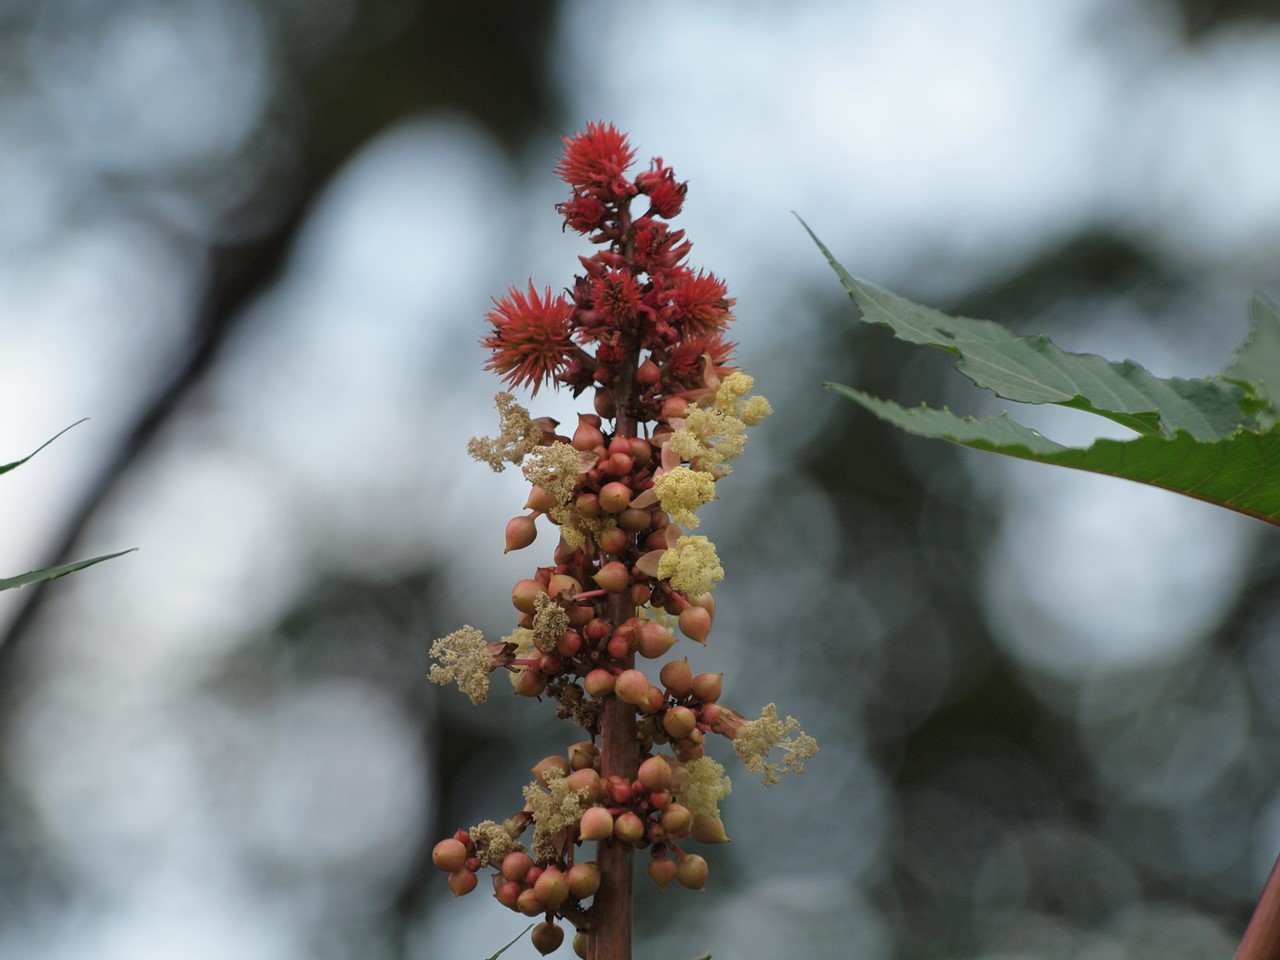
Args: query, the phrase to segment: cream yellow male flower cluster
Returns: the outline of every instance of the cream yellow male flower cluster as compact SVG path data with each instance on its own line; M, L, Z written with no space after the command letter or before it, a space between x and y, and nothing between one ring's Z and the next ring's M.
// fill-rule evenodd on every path
M557 855L552 837L559 831L576 825L589 805L587 789L572 791L561 770L549 770L544 775L545 789L542 783L535 781L524 788L523 792L528 809L532 814L535 825L535 832L532 845L533 856L540 862L554 860Z
M660 578L668 580L676 589L693 596L710 592L716 583L724 579L724 572L712 542L706 536L681 536L674 547L665 551L659 560L657 573Z
M745 427L756 425L773 412L771 406L765 397L745 397L754 388L754 378L738 371L726 377L717 388L711 407L691 407L667 442L675 453L695 470L705 471L718 478L731 472L727 463L742 454L746 443Z
M476 704L485 702L488 694L490 673L494 667L494 659L481 632L470 625L466 625L458 630L434 641L429 654L435 662L431 668L429 679L432 683L443 685L453 683Z
M732 739L733 747L748 770L762 779L762 783L767 786L780 782L785 772L803 773L805 761L816 755L818 749L816 739L802 731L798 722L790 715L784 720L779 719L775 703L765 705L759 720L743 723ZM780 748L784 753L782 766L767 758L774 748Z

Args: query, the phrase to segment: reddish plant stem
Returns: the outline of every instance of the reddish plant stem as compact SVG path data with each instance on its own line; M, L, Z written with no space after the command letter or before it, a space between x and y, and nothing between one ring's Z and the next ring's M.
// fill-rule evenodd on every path
M609 839L598 843L597 862L601 876L601 885L593 900L587 952L588 960L632 960L633 893L632 848ZM639 763L639 747L634 707L611 695L604 700L600 722L601 777L618 776L631 781L635 779ZM636 425L630 409L637 357L633 354L624 365L614 385L615 413L615 436L632 437L636 436ZM613 624L621 624L636 614L627 594L609 595L605 607L608 619ZM623 665L628 668L634 666L634 656L629 656Z
M1275 960L1280 957L1280 860L1278 860L1269 877L1235 956L1235 960Z

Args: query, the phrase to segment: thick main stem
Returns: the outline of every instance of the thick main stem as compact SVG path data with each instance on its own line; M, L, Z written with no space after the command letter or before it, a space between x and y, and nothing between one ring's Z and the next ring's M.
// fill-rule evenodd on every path
M608 838L598 844L597 861L601 876L601 885L593 900L587 955L589 960L632 960L633 881L632 848ZM601 777L618 776L630 781L635 779L639 763L635 707L611 695L603 703L600 722ZM636 436L636 426L630 408L637 359L632 355L620 372L614 386L616 436L631 437ZM636 615L628 594L612 594L606 604L608 620L616 626ZM627 658L625 667L633 666L634 656Z
M1274 960L1280 956L1280 859L1269 877L1235 957L1235 960Z

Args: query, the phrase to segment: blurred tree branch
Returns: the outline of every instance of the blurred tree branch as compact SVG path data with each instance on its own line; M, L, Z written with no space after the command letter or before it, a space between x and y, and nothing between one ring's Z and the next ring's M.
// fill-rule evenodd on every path
M297 187L275 222L257 237L231 245L212 247L204 294L182 359L146 402L118 449L87 487L45 555L46 567L62 564L74 553L86 528L190 394L216 366L245 308L276 281L315 198L350 158L374 135L402 118L433 108L454 108L474 117L509 147L517 145L538 129L552 107L545 55L558 6L554 0L509 6L497 0L453 0L422 5L396 33L377 46L364 43L358 23L337 55L305 78L305 111L310 127L307 142L301 145ZM46 600L43 584L27 588L18 612L0 643L0 674L9 667Z

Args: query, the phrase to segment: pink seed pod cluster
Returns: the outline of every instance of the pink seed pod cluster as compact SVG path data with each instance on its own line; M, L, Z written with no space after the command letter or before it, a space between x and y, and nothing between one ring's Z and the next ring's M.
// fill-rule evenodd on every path
M455 683L477 703L487 698L490 672L506 670L516 695L555 703L557 716L578 725L588 738L535 765L523 806L499 825L490 820L439 842L432 855L456 896L475 890L479 871L491 868L495 900L514 911L542 919L530 936L542 954L560 948L566 922L575 927L574 949L592 960L625 956L615 931L619 904L610 892L629 888L633 853L648 850L648 874L655 883L699 890L707 885L708 861L683 846L728 842L718 805L731 790L723 767L705 753L707 734L729 738L748 769L771 784L785 770L798 772L817 748L790 717L779 721L771 703L757 722L722 706L723 674L693 671L684 656L661 663L682 640L705 646L716 620L712 590L725 575L710 539L689 533L746 444L746 431L772 412L748 376L731 365L735 346L726 337L734 303L720 278L685 263L692 245L667 222L680 213L688 188L660 158L635 176L628 176L635 152L613 125L588 124L586 131L568 139L556 172L571 188L570 198L557 206L566 227L586 236L596 251L580 258L583 270L562 293L512 288L486 316L487 366L514 387L566 389L591 401L572 426L532 416L508 394L499 394L500 433L471 441L471 454L496 469L518 464L530 485L523 511L506 522L504 552L522 551L537 542L540 528L555 541L549 560L513 585L510 598L516 619L513 634L489 644L470 626L435 642L431 680ZM767 758L774 747L786 753L782 766ZM585 859L580 846L596 843L596 859Z

